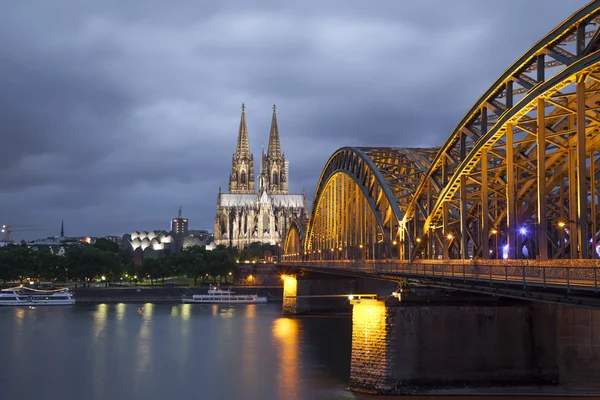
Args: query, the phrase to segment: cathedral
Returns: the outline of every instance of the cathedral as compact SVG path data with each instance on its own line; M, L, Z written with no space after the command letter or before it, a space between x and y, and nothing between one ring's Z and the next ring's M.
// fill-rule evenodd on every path
M288 162L281 151L275 105L273 111L267 153L262 150L258 180L258 191L256 187L256 183L253 154L250 152L244 105L243 103L236 150L232 160L232 166L227 193L222 193L220 187L217 202L214 235L215 243L233 246L243 249L253 242L281 244L292 217L306 218L306 199L304 194L288 194Z

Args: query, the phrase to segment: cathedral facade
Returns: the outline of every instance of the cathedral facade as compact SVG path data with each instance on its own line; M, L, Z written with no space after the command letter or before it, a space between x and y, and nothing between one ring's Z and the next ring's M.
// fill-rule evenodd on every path
M306 199L304 194L288 194L288 162L281 151L275 105L273 111L267 153L262 150L257 188L254 167L254 158L249 147L244 104L242 108L236 151L232 159L232 166L227 193L222 193L220 187L217 202L214 233L215 243L233 246L243 249L253 242L280 244L284 238L293 217L306 218Z

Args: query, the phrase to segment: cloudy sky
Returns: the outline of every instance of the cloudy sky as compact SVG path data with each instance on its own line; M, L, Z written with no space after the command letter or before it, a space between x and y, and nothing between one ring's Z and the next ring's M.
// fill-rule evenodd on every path
M305 187L310 201L319 175L330 154L343 145L412 147L440 145L480 95L518 56L588 0L401 0L256 1L146 0L34 0L0 2L0 224L39 225L38 230L15 232L16 239L57 235L63 217L67 235L119 235L136 230L167 229L180 204L193 229L212 229L218 186L226 187L236 142L241 103L245 101L251 149L257 159L268 137L272 104L277 103L282 148L290 162L290 191L300 194Z

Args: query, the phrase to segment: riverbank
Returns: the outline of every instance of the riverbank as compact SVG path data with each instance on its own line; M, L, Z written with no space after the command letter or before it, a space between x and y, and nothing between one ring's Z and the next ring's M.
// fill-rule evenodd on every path
M183 296L191 297L194 294L198 294L207 293L208 287L145 287L134 287L84 288L77 288L73 289L74 297L77 303L137 303L150 302L155 303L180 302ZM269 301L282 301L283 295L283 286L256 286L252 287L242 286L233 286L232 290L237 293L242 294L256 294L267 297Z

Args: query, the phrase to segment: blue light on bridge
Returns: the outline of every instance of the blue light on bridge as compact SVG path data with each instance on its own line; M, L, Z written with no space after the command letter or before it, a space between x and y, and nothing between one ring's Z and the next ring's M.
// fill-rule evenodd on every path
M502 258L506 260L507 258L508 260L509 246L507 243L502 249Z

